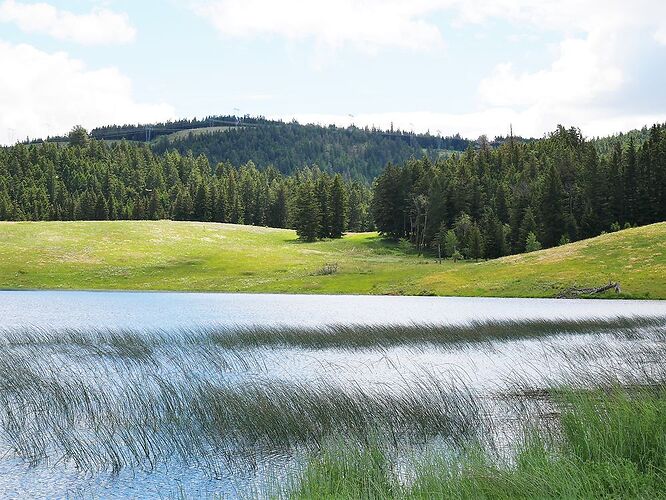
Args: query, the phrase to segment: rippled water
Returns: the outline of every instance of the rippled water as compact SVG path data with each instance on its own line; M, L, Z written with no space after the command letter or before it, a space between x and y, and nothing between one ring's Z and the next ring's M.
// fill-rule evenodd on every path
M607 318L617 316L637 316L666 315L666 301L585 299L581 300L549 299L382 296L243 294L135 292L43 291L0 291L0 326L9 328L26 325L61 327L115 327L168 329L186 326L219 324L224 325L248 324L263 325L316 325L342 323L356 324L429 323L458 323L474 320L529 319L556 319Z
M583 334L568 336L437 346L421 345L347 351L333 349L249 348L232 351L193 344L173 345L168 342L155 347L148 362L126 362L114 357L100 356L69 345L18 346L3 350L5 356L23 356L30 366L45 367L58 377L82 380L86 386L102 390L122 388L151 374L176 382L181 378L203 382L243 384L251 380L273 380L315 385L323 382L378 392L406 391L425 376L446 381L460 380L479 393L496 394L517 379L564 381L584 365L592 372L619 372L630 363L640 363L643 371L666 357L664 338L644 335ZM609 318L619 316L666 316L666 302L646 301L446 298L430 297L387 297L103 292L0 292L0 325L6 332L35 326L55 328L130 328L151 335L150 330L169 331L184 327L219 325L287 325L306 326L332 324L461 323L473 320ZM0 459L0 497L177 498L184 492L189 498L247 496L262 490L262 484L284 481L284 472L295 456L287 454L264 455L248 466L217 472L215 478L202 469L172 461L160 464L155 470L123 469L119 474L78 472L71 464L47 459L32 467L9 454Z

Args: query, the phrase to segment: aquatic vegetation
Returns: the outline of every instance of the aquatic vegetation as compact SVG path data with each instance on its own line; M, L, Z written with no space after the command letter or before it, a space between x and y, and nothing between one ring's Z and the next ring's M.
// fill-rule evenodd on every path
M349 350L363 348L386 348L395 346L442 345L456 345L499 340L510 340L582 333L609 333L619 336L631 336L646 329L666 335L666 318L654 317L630 318L621 317L608 319L570 320L477 321L461 325L434 325L430 324L396 325L333 325L317 328L291 327L248 327L228 328L208 333L208 337L218 345L230 348L246 347L287 346L311 349L326 349L331 348Z
M307 498L326 496L425 498L432 495L506 497L525 492L578 496L599 491L619 495L663 487L664 445L666 318L615 318L606 320L487 322L453 325L328 326L320 328L207 327L168 331L34 328L0 331L0 453L36 466L70 466L86 474L121 474L124 470L157 471L176 463L204 472L212 478L227 477L241 470L261 475L258 464L278 460L285 464L274 495ZM409 374L405 368L411 359L437 361L438 356L462 363L468 355L474 364L497 358L505 345L515 366L494 387L475 385L474 380L425 364ZM560 367L556 370L517 365L512 353L527 349ZM381 362L386 375L373 383L352 377L356 361L371 374ZM290 373L298 356L312 358L306 372ZM627 480L627 489L619 489L618 482L602 482L605 472ZM259 487L257 497L267 493Z
M307 385L276 380L246 379L239 382L210 382L199 376L184 376L174 381L169 375L150 370L135 373L119 363L115 372L88 373L78 367L34 365L27 356L22 357L0 358L0 426L3 445L31 463L43 461L71 461L80 469L92 472L103 470L117 471L130 466L149 468L173 458L189 463L211 466L207 461L223 461L226 455L240 451L258 454L294 450L300 446L317 447L328 437L341 434L361 442L369 432L385 433L393 438L421 440L434 435L460 440L481 429L482 417L481 403L464 388L458 389L436 379L424 380L416 387L388 393L379 393L359 387L346 388L332 384Z
M473 447L455 455L432 453L411 464L411 474L402 478L390 451L374 442L363 448L335 445L313 456L297 482L292 483L284 495L294 498L399 498L413 499L446 498L460 499L565 498L661 498L666 485L666 387L651 390L642 389L631 391L617 387L608 392L584 392L569 390L556 394L561 412L558 418L561 434L557 439L542 433L528 433L521 443L515 458L510 462L497 460L493 454L481 448Z

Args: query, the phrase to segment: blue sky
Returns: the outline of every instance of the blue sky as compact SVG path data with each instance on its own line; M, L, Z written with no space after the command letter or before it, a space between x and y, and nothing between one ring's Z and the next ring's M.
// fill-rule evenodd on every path
M305 122L389 126L447 134L460 133L468 137L505 134L510 126L521 135L541 136L559 124L580 126L587 136L614 132L666 120L666 11L666 2L655 0L622 1L526 0L358 0L163 0L56 1L0 0L0 143L65 132L78 123L90 128L109 123L133 123L238 112Z

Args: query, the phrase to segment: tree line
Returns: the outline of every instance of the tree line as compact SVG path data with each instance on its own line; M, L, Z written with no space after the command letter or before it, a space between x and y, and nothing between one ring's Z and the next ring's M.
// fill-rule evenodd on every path
M389 238L406 238L421 252L433 252L452 258L491 258L549 247L626 227L666 220L666 127L654 125L638 146L632 136L605 145L600 155L597 140L585 140L578 129L561 127L543 139L527 141L509 137L490 142L482 137L462 153L431 159L427 154L398 164L389 163L371 184L315 165L289 169L289 175L272 165L260 169L255 163L211 162L207 156L173 149L158 153L148 145L121 141L111 143L90 138L84 129L74 128L67 143L20 144L0 149L0 220L62 220L163 219L210 221L294 228L303 240L341 236L344 232L376 229Z
M70 134L68 146L49 143L27 145L22 144L0 149L0 220L77 220L166 219L223 222L298 229L303 239L338 237L345 231L360 231L373 229L370 211L370 189L367 184L344 179L341 175L325 172L315 166L304 167L287 176L273 167L259 169L250 161L237 167L225 161L212 165L204 155L181 154L175 150L156 155L148 146L121 141L113 144L89 138L85 130L77 128ZM308 196L311 191L316 193L315 204Z
M485 140L479 140L479 149L468 148L464 153L433 162L427 157L411 160L399 166L389 164L374 182L372 212L377 229L390 238L408 238L420 252L434 251L453 258L491 258L554 246L626 227L666 220L666 126L654 125L638 147L631 136L626 143L616 141L608 154L600 155L593 142L585 140L578 129L561 127L543 139L529 142L509 140L493 150Z

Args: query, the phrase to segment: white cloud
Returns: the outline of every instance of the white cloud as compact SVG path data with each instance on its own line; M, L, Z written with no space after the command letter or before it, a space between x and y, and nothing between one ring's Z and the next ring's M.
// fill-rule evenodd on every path
M107 9L95 9L85 14L75 14L71 12L60 10L47 3L25 3L12 0L6 0L0 4L0 22L14 23L23 31L27 33L36 33L49 35L59 40L65 40L88 45L99 44L119 44L132 42L136 35L136 30L130 23L127 15L123 13L117 13Z
M482 133L503 135L511 122L525 135L541 135L559 123L579 125L591 136L664 120L664 114L620 111L620 103L625 110L631 107L629 102L623 101L624 91L631 85L640 85L631 69L647 43L666 43L666 1L660 0L586 0L414 0L283 0L190 0L196 11L212 23L223 36L231 38L252 38L265 36L316 43L315 54L324 47L333 50L346 44L371 52L388 47L406 47L417 50L443 47L449 26L433 21L435 13L444 13L455 27L498 20L509 23L526 36L515 40L529 46L529 34L534 31L560 37L550 60L545 60L539 69L524 70L510 57L488 70L488 75L479 82L477 92L477 109L463 114L415 112L410 113L356 114L356 124L387 127L393 121L408 129L413 122L416 128L465 133L472 136ZM340 115L299 114L297 119L324 123L327 118L338 124L348 124L350 118Z
M666 27L664 28L660 28L654 33L654 37L657 42L663 45L666 45Z
M323 46L337 48L349 43L363 50L373 51L381 47L399 47L411 49L426 49L442 46L442 39L439 28L421 17L431 9L431 2L418 0L408 2L397 0L284 0L280 1L258 0L201 0L193 3L195 11L210 21L223 36L238 38L251 38L257 36L275 36L293 40L313 40Z
M590 105L594 100L620 89L625 79L622 67L615 57L617 46L606 37L593 34L584 39L574 38L564 40L559 47L559 54L549 67L530 73L516 74L511 63L505 63L498 65L490 76L480 82L479 93L484 102L494 106L516 106L520 107L548 103L559 106L565 104Z
M62 52L47 53L28 45L14 45L0 41L0 57L3 65L0 80L0 144L6 144L27 137L40 137L65 133L74 125L79 124L89 128L105 124L161 121L175 117L174 109L168 104L151 104L138 102L133 98L130 80L115 68L89 69L81 62Z

